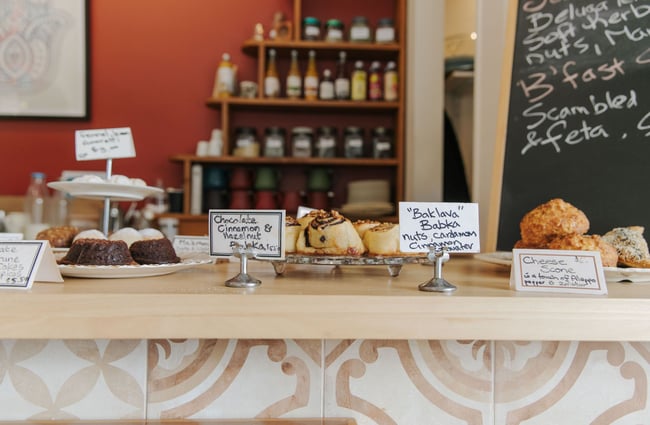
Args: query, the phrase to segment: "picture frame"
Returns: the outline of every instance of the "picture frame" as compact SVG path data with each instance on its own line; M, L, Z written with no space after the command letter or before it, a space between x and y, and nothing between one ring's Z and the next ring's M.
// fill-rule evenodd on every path
M6 8L10 10L0 10L0 32L8 35L0 39L0 118L5 119L71 119L88 120L90 116L89 25L89 0L44 0L40 2L17 0L0 4L0 8Z

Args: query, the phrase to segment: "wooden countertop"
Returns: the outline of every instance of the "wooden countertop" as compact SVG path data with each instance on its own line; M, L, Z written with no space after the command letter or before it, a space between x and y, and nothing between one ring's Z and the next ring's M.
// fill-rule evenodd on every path
M614 340L627 341L650 340L650 284L609 283L607 296L516 293L508 288L509 268L482 262L466 256L453 256L443 269L443 277L458 287L458 291L448 294L422 292L416 287L433 276L433 268L426 265L405 265L398 277L390 277L386 266L333 266L288 265L284 275L276 276L271 264L249 260L248 272L263 282L255 289L227 288L223 282L239 273L239 261L198 267L159 277L116 279L65 278L64 284L35 283L30 292L7 290L0 293L0 338L95 339L211 338L382 339L476 339L499 340Z

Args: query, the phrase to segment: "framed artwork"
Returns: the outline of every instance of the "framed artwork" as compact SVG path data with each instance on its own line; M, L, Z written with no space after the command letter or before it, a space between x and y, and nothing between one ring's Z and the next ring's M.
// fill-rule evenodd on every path
M14 0L0 2L0 118L42 118L89 119L89 47L88 0Z

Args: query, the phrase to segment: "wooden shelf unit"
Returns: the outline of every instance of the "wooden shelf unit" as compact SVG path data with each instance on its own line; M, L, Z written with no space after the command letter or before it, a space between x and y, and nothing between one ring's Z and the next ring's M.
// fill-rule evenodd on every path
M303 0L293 0L293 38L289 40L245 40L242 45L242 51L257 60L257 73L258 93L256 98L229 97L225 98L209 97L206 101L206 106L219 111L223 143L222 157L183 155L172 156L170 161L182 163L183 168L183 187L185 195L182 217L187 217L190 211L191 177L191 167L195 164L222 164L226 167L239 166L253 167L267 165L281 167L311 167L315 165L336 168L338 175L344 179L347 170L354 170L357 176L360 170L367 169L368 179L383 178L391 180L392 190L391 200L396 203L404 199L405 103L406 48L405 44L406 0L385 0L395 5L394 15L396 42L387 44L342 42L310 41L301 40L301 22L303 17ZM391 121L394 134L393 158L387 158L295 158L286 156L281 158L249 157L236 157L231 155L234 145L233 136L238 114L249 113L275 115L286 113L311 119L322 119L324 125L341 121L330 118L356 116L366 120ZM399 79L399 93L397 101L367 101L335 100L330 101L280 98L264 98L263 85L268 53L271 48L276 49L279 60L287 61L291 50L297 49L304 58L309 50L316 50L318 60L334 62L340 51L347 51L350 69L355 60L364 60L367 67L372 60L382 60L384 65L389 60L396 61ZM274 123L259 120L258 129ZM370 128L366 128L366 144L370 139ZM290 138L290 128L286 128L288 142ZM344 138L339 133L339 143ZM301 122L296 121L296 126L302 126Z

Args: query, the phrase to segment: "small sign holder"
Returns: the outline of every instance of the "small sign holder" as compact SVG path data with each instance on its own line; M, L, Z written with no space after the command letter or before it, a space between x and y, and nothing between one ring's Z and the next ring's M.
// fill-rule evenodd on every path
M236 276L230 279L226 280L225 284L227 287L240 288L253 288L261 285L261 280L255 278L248 273L247 270L248 258L256 258L257 252L249 243L244 246L238 242L233 245L233 253L236 258L240 258L240 273Z
M104 208L102 228L105 236L108 236L109 230L110 211L111 207L111 201L109 197L104 197ZM108 158L106 162L106 179L109 180L112 174L112 159Z
M450 256L446 249L444 248L437 250L432 246L427 256L428 260L434 263L434 277L430 280L421 284L418 286L419 290L429 292L442 292L447 293L455 291L457 287L445 280L442 276L442 272L443 264L449 260Z
M80 130L75 131L75 153L77 161L82 161L106 159L106 180L110 180L112 173L112 160L115 158L131 158L136 156L134 143L132 133L130 127L122 127L120 128ZM105 235L109 232L110 209L111 197L104 197L104 211L102 227Z

